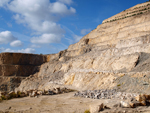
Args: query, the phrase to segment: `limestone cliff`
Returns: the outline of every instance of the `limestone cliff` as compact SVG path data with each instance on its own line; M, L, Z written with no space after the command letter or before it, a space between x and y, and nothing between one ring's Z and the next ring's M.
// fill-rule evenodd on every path
M47 62L47 57L42 55L27 54L19 53L1 53L0 56L0 86L0 90L4 91L8 90L12 90L17 86L20 84L21 80L28 76L32 74L34 74L39 71L39 66L44 63Z
M108 19L104 20L102 24L85 36L77 43L69 46L67 50L62 51L57 54L49 55L45 56L45 61L40 63L42 64L39 69L33 76L28 77L22 81L18 89L16 90L41 89L47 89L55 85L61 85L71 86L79 90L88 89L116 88L121 91L142 92L149 93L150 75L149 69L150 69L150 16L150 2L145 2L147 3L139 4L120 13Z

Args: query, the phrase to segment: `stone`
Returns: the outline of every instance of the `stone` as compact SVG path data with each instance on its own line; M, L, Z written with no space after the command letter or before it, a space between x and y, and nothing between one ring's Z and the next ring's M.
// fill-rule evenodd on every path
M121 103L120 101L121 107L126 108L130 108L131 107L129 103L130 102L125 101L121 101Z
M141 105L142 104L138 101L133 101L129 102L129 103L132 109L133 108L134 108Z
M106 90L102 89L100 90L87 90L79 92L77 92L73 95L75 96L84 97L84 98L99 99L117 99L126 100L130 102L129 100L135 97L135 95L138 95L134 93L119 92L118 93L116 89L109 90L111 89L104 89ZM129 95L130 93L130 97Z
M34 90L29 90L25 91L25 93L27 96L31 95Z
M140 105L146 106L146 95L144 94L142 94L137 96L134 98L142 104Z
M56 94L54 92L49 89L48 91L48 95L51 95Z
M119 103L114 105L112 106L114 107L121 107L121 103Z
M26 95L23 91L20 95L20 97L26 97Z
M95 105L90 105L90 113L97 113L103 110L104 110L104 104L102 102L101 104Z
M37 91L38 96L39 95L42 95L44 93L41 91Z
M33 91L29 93L30 98L31 97L34 97L38 96L37 91L33 90Z
M150 95L145 95L146 99L146 102L150 103Z
M61 93L60 90L59 86L58 88L54 88L53 91L54 92L57 94Z
M56 88L56 94L62 93L60 91L60 88Z
M138 94L135 98L136 100L140 102L141 105L146 106L148 102L149 105L150 101L150 95L142 94L139 95Z

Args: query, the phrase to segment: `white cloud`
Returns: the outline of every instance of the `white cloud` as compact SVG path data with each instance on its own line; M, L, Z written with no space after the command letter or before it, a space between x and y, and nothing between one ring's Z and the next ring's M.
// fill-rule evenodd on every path
M17 39L17 38L14 37L10 31L2 31L4 32L0 32L0 44L4 44L5 43L6 44L11 42Z
M76 10L73 8L71 6L69 10L65 4L58 2L54 2L56 3L51 4L50 9L51 12L54 13L63 15L64 14L69 14L76 13Z
M13 50L9 48L5 49L6 48L0 48L0 51L3 52L11 52L24 53L34 53L35 51L36 50L32 48L28 48L19 50Z
M28 48L24 49L18 50L18 52L25 53L35 53L35 49L31 48Z
M82 37L83 36L73 35L74 40L75 38L75 43L79 41Z
M81 32L82 35L84 35L90 32L92 30L90 29L82 29Z
M45 43L57 43L61 41L61 36L60 35L52 34L44 34L39 37L35 37L31 38L31 42L34 43L44 44Z
M23 44L20 40L16 40L12 42L11 41L10 46L15 47L19 47L23 46Z
M16 51L9 49L11 48L4 49L6 48L1 48L1 50L0 48L1 52L14 52Z
M65 32L63 31L65 30L61 29L60 25L57 24L53 22L49 21L45 21L43 22L39 23L41 24L37 24L31 23L30 26L35 30L39 32L37 33L48 33L61 34Z
M13 16L17 23L22 24L29 27L30 28L35 32L35 34L39 35L46 34L55 34L61 36L65 33L63 29L60 27L62 26L56 23L60 17L67 15L73 14L76 13L76 10L72 7L65 5L67 4L71 4L72 2L72 0L59 0L55 2L52 3L48 0L12 0L12 1L8 3L7 8L12 11L15 12L15 15ZM53 41L60 40L60 37L54 37L59 39L56 39ZM39 37L38 35L37 37Z
M0 7L4 7L10 0L0 0Z
M69 5L73 3L73 1L71 0L58 0L58 1Z
M73 0L56 0L53 2L49 2L52 0L0 0L0 7L4 7L7 10L9 10L13 12L12 14L14 14L13 17L19 25L20 24L21 24L30 29L32 36L33 37L23 38L20 34L20 36L13 33L13 34L19 38L21 37L22 39L21 38L21 41L26 42L30 40L30 42L33 43L29 45L32 45L27 47L31 47L30 48L19 50L13 50L8 48L3 50L3 51L18 52L32 52L36 51L32 48L37 48L43 46L44 44L55 43L61 42L61 38L64 37L65 31L60 24L57 23L62 17L77 13L76 12L76 9L71 6L73 4ZM14 41L16 40L20 40L14 37L10 40L10 39L6 41L1 41L1 37L0 40L0 44L1 42L10 43L11 47L21 46L21 42ZM12 25L8 23L8 27L9 25L11 28ZM77 36L75 40L77 40L80 38L78 37ZM39 45L41 46L36 46Z

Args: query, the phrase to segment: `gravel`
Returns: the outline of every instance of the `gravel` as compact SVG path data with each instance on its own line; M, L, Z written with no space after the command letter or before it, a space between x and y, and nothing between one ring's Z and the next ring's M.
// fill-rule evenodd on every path
M87 90L79 92L77 92L73 95L76 97L90 98L93 99L116 99L114 98L119 99L129 99L133 98L138 95L137 93L133 93L121 92L117 92L117 90L115 89L102 89L98 90Z

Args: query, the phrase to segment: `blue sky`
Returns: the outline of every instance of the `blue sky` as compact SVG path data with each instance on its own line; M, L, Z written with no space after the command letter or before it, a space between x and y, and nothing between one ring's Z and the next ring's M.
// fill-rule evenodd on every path
M0 52L20 52L24 53L45 54L49 54L56 53L62 50L67 49L69 45L78 42L84 35L88 34L91 30L95 29L98 25L102 23L103 20L108 18L116 14L137 4L142 3L147 1L145 0L0 0Z

